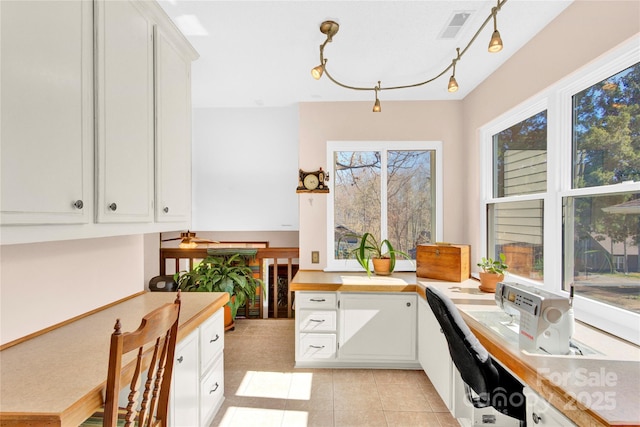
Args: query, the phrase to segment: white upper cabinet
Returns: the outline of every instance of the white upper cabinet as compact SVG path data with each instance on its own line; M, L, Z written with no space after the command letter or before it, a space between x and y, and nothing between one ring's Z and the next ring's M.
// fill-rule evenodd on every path
M44 1L0 0L1 85L0 96L0 155L1 167L0 244L12 244L148 233L191 228L191 62L199 56L156 2L147 0L50 0Z
M158 222L190 221L191 207L191 101L190 95L191 85L190 73L191 61L172 41L164 30L156 28L155 39L156 122L156 201L155 217Z
M98 222L153 222L154 152L153 24L135 1L103 1L96 1L96 84L97 156L96 160L97 194L96 218Z
M93 200L92 158L93 152L92 69L93 65L92 4L85 1L0 1L1 57L1 117L0 121L1 173L1 221L2 225L19 224L34 224L87 223L91 219Z

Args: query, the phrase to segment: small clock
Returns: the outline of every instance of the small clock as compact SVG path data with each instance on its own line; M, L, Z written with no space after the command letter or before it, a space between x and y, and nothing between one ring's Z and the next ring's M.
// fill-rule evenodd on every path
M329 191L325 184L326 175L321 167L318 171L314 171L308 172L301 169L299 171L299 178L297 190L299 192L327 192Z

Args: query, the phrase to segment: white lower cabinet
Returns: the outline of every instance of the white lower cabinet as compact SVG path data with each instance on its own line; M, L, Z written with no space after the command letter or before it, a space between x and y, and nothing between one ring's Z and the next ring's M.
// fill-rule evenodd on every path
M345 360L372 361L416 361L416 326L417 298L415 294L407 293L390 294L344 293L340 295L339 315L340 317L338 357Z
M171 413L170 418L174 427L181 427L194 426L198 425L198 410L199 402L198 398L199 380L198 357L198 331L196 330L178 343L176 347L173 376L171 407Z
M420 297L418 304L418 356L420 364L443 401L449 410L453 410L453 371L454 367L450 356L446 339L442 332L439 324L426 300Z
M296 296L296 366L315 367L369 367L414 368L419 367L416 355L416 331L417 295L410 293L367 293L315 292L297 291Z
M224 330L223 310L220 309L185 338L176 345L170 408L170 421L172 427L183 427L208 426L224 401L224 373L223 366Z
M528 387L524 387L523 393L526 399L526 406L527 426L543 426L566 427L570 427L576 425L548 402L545 399Z

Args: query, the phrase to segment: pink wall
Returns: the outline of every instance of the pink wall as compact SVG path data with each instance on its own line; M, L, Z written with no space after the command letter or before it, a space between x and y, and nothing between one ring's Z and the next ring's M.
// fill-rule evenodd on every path
M462 186L464 190L464 217L460 224L463 229L463 239L471 244L473 260L478 258L483 251L480 247L481 220L477 213L480 202L479 128L573 73L593 60L640 32L640 1L602 1L576 0L541 32L463 100L463 135L467 144L460 168L466 172ZM445 208L445 216L449 215Z
M440 101L436 102L383 102L381 113L371 113L372 104L363 102L317 103L304 103L300 105L300 124L299 167L304 170L316 170L320 167L326 168L326 142L334 140L365 141L377 140L398 141L443 141L444 209L446 213L444 223L444 240L462 243L464 238L460 225L463 220L463 201L460 195L463 190L464 180L460 173L461 158L465 156L461 125L462 114L461 101ZM299 195L300 228L299 233L300 269L323 269L326 265L326 206L327 194L303 194ZM320 264L311 264L311 251L320 251Z
M0 343L3 344L53 325L143 290L144 247L142 235L15 245L0 245L2 268L0 275Z

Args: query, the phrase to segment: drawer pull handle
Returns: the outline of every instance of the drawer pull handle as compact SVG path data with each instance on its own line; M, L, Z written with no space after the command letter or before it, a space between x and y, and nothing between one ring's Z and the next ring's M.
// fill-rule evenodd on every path
M323 349L325 346L324 345L320 346L313 345L309 345L310 348L319 349Z
M216 381L215 386L212 390L211 389L209 393L211 394L215 392L219 387L218 381L217 383Z
M219 334L216 334L215 338L211 339L210 342L211 343L215 342L220 338Z
M324 302L327 301L323 298L321 299L317 299L311 298L310 301L315 302Z
M316 322L321 323L325 321L325 319L309 319L310 322Z
M180 363L182 363L184 359L183 356L179 356L181 357L178 357L177 361Z
M540 423L542 421L542 417L538 415L534 412L532 415L533 422L536 424Z

